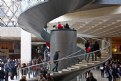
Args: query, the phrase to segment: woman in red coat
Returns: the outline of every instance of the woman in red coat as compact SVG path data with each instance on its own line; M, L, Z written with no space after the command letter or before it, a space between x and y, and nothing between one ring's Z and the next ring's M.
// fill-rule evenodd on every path
M63 25L59 22L58 21L57 28L58 29L63 29Z

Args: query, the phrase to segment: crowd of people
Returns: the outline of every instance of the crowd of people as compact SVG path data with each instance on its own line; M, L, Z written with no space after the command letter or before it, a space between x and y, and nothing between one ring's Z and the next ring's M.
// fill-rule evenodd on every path
M96 69L96 71L100 70L100 74L101 78L108 78L104 80L113 81L120 81L121 79L121 62L118 60L113 60L111 59L106 62L102 64L101 63L99 67L98 65L95 69ZM86 81L98 81L93 79L95 79L92 72L90 71L92 70L89 70L85 72L85 75ZM90 74L91 74L91 75L90 76Z
M118 60L110 60L105 63L101 65L100 64L101 77L104 78L104 77L108 78L108 81L119 81L119 80L121 76L121 62Z
M8 81L8 77L10 76L10 79L13 80L14 80L14 76L16 76L17 79L18 77L17 71L19 71L20 65L19 67L20 63L20 59L12 59L14 60L10 59L7 59L3 58L5 59L0 59L0 80L2 81L6 80L4 81Z
M47 64L38 66L35 65L38 64L49 61L50 59L49 53L49 49L47 47L43 53L43 55L41 55L38 57L34 57L30 62L26 64L27 63L23 63L21 66L20 59L14 59L0 58L0 81L9 81L9 76L11 80L14 80L16 77L16 79L20 79L21 75L22 77L23 78L19 81L25 81L23 80L27 78L24 77L28 75L30 79L31 74L32 75L34 76L38 76L42 75L41 78L43 75L43 79L44 77L46 81L49 81L47 80L51 78L49 76Z
M22 76L27 75L28 75L29 79L30 78L32 74L33 77L38 77L39 75L38 81L41 77L42 80L44 77L45 80L44 81L48 79L48 78L51 79L49 76L50 74L49 75L50 66L49 65L51 64L48 64L48 61L50 61L50 54L48 46L47 48L45 48L44 52L41 54L40 55L37 59L37 57L35 57L27 64L23 63L21 67L23 69L21 70ZM42 63L45 62L47 63ZM37 65L38 63L38 67Z

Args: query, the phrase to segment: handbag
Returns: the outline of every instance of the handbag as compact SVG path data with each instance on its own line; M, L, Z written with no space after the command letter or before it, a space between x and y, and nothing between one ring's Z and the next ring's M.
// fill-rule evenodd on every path
M12 76L12 73L10 72L8 72L8 76Z

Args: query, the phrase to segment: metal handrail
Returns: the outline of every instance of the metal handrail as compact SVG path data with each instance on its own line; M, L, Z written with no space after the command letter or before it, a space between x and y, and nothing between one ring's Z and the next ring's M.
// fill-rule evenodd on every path
M49 63L47 62L51 63L64 60L66 59L70 59L76 57L83 56L87 54L90 54L100 51L107 49L109 46L110 48L110 43L106 41L104 42L107 42L108 45L106 47L99 50L97 50L92 52L86 53L82 53L84 54L74 56L61 58L61 59L51 61L45 62L39 64L28 66L29 67L38 66L39 65ZM27 68L26 66L25 68ZM24 69L23 67L22 69ZM99 40L100 40L100 39L99 38Z

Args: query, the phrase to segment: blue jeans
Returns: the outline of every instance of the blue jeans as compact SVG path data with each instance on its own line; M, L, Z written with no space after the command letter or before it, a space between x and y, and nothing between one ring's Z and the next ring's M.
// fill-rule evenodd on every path
M87 60L88 62L90 58L90 54L87 54Z

